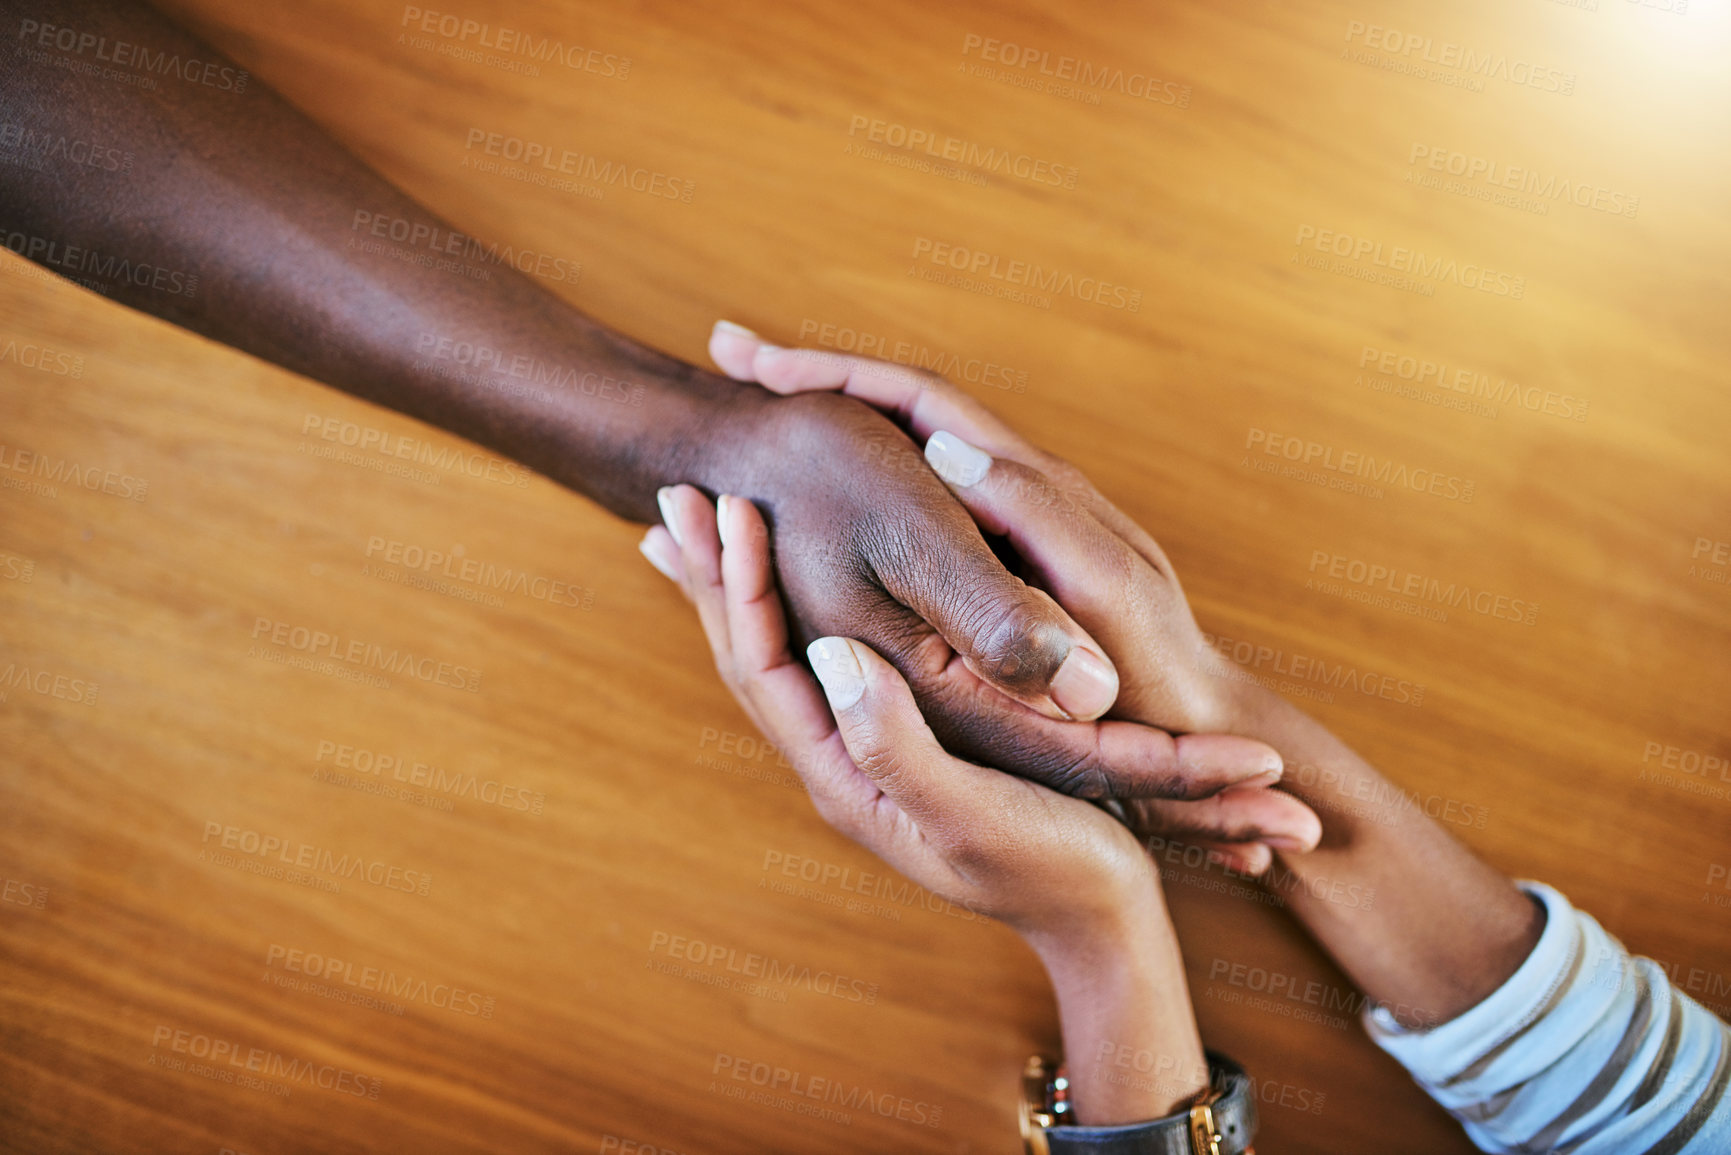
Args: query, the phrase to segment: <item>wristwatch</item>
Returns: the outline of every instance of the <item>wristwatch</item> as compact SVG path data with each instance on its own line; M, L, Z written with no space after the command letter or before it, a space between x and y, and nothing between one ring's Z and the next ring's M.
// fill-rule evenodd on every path
M1030 1155L1255 1155L1251 1146L1258 1123L1250 1078L1239 1064L1217 1053L1207 1052L1210 1084L1187 1108L1157 1120L1116 1126L1081 1126L1071 1123L1068 1082L1063 1070L1037 1055L1030 1058L1024 1072L1020 1119L1025 1151Z

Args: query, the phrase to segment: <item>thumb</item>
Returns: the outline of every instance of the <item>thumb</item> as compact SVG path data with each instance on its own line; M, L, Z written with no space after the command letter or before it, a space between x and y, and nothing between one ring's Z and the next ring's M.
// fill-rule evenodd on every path
M923 829L935 834L961 817L990 807L998 773L952 757L943 750L919 710L908 685L896 669L863 643L837 636L816 639L806 651L826 695L848 754L860 771Z
M941 566L920 563L931 555L917 538L889 551L877 571L884 590L931 625L974 675L1016 701L1054 719L1091 721L1105 714L1117 698L1120 677L1102 646L1049 595L1009 572L962 507L955 510L954 526L939 524L950 560ZM909 526L916 533L931 527Z

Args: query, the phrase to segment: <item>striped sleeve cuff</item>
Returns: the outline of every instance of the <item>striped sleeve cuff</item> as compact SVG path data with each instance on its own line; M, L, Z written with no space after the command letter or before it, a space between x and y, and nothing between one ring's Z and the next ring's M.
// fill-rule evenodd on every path
M1537 883L1519 884L1547 913L1547 925L1530 957L1505 984L1463 1015L1428 1030L1405 1030L1384 1007L1368 1007L1363 1018L1372 1039L1406 1067L1431 1096L1458 1118L1479 1148L1492 1152L1568 1152L1572 1155L1698 1155L1731 1152L1731 1098L1725 1091L1731 1072L1731 1039L1724 1024L1672 985L1656 962L1630 956L1617 940L1555 890Z

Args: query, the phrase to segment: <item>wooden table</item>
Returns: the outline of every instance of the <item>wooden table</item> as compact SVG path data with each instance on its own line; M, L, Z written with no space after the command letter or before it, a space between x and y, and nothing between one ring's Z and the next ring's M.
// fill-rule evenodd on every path
M1731 1004L1731 714L1724 703L1731 638L1728 136L1727 17L1677 0L1104 5L757 4L720 12L687 5L464 1L451 21L379 0L174 0L168 6L462 230L570 263L551 287L622 330L696 361L722 315L783 342L865 347L943 367L1090 474L1168 547L1207 629L1255 675L1302 700L1500 869L1553 882L1709 1005ZM1056 1041L1045 978L1017 939L907 887L828 829L713 676L693 615L634 550L640 531L455 439L143 317L8 257L0 262L0 671L0 1147L29 1152L994 1152L1015 1150L1015 1080L1025 1055ZM1204 1036L1259 1076L1266 1152L1469 1151L1460 1134L1357 1029L1352 990L1277 908L1238 879L1168 865ZM564 189L464 166L474 130L581 151L594 164ZM413 653L415 663L362 682L280 661L279 626ZM606 181L607 166L661 175L654 193ZM1016 284L1010 262L1039 264L1044 285Z

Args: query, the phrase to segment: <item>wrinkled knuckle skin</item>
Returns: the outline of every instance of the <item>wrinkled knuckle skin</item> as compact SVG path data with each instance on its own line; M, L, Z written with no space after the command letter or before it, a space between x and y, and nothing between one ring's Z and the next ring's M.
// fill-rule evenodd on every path
M1163 777L1157 793L1159 797L1181 802L1201 802L1213 797L1225 789L1225 784L1183 771L1176 771Z
M1042 695L1072 646L1067 633L1040 610L1024 602L1006 606L999 599L979 606L964 618L964 628L973 642L972 658L977 671L987 679L1017 694Z
M990 496L1026 510L1066 509L1071 505L1067 492L1040 471L1013 461L997 463L984 483Z
M1115 793L1127 802L1133 799L1140 804L1145 804L1155 813L1164 803L1204 803L1227 787L1223 784L1181 769L1169 769L1155 774L1144 773L1137 776L1134 782L1123 782Z
M1097 492L1083 471L1066 459L1050 453L1043 453L1038 460L1041 470L1055 487L1063 491L1067 496L1084 501L1094 496Z
M966 689L949 686L926 693L916 685L916 699L939 744L949 753L1042 784L1062 793L1089 799L1129 791L1116 789L1086 728L1052 721L1006 699L997 689L971 678Z
M883 743L880 735L873 734L869 741L869 749L855 757L857 767L876 783L885 794L893 793L896 783L906 772L905 763L899 752Z
M1108 776L1094 760L1091 755L1085 755L1068 764L1060 764L1032 777L1056 791L1082 799L1095 800L1106 797L1114 792Z

